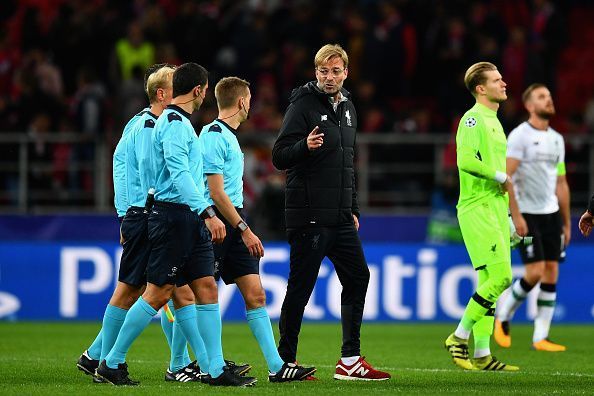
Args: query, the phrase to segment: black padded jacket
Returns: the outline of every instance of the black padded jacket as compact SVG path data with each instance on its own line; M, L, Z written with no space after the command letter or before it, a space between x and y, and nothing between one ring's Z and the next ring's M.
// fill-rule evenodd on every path
M328 95L318 89L315 80L293 90L281 128L272 151L273 163L278 170L286 170L287 176L285 196L285 212L287 229L322 226L334 226L353 222L353 214L359 217L359 209L355 184L354 161L357 121L357 115L349 93L344 89L340 92L345 100L339 103L335 112ZM317 125L323 134L323 145L318 149L310 152L307 147L306 137Z

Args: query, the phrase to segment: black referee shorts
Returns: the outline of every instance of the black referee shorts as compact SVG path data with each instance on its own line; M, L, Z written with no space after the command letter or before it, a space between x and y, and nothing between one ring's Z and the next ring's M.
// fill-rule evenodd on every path
M148 215L144 212L143 208L137 207L130 207L127 211L121 224L121 231L123 239L123 250L121 258L118 279L121 282L134 286L139 287L146 284L146 271L150 250L150 244L147 231L147 223Z
M562 223L559 211L551 214L522 214L528 225L528 235L533 236L533 243L525 247L522 243L519 248L523 263L528 264L540 261L559 261L564 242L562 231Z
M259 258L251 256L241 237L241 232L230 224L217 210L217 216L224 222L226 229L226 236L222 244L214 244L215 266L215 280L222 278L226 285L234 283L237 278L251 274L259 274ZM241 208L236 208L241 217L245 220Z
M203 220L186 205L166 202L156 201L148 220L148 232L151 248L147 271L147 281L158 286L162 286L166 284L172 284L182 286L196 279L214 275L214 259L213 248L210 235Z

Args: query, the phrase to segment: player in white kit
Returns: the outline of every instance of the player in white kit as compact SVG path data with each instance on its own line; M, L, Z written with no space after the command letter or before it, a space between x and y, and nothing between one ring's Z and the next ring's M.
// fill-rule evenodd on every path
M508 136L507 164L507 172L513 179L515 197L510 194L510 209L513 222L519 235L533 235L533 245L520 246L520 253L525 266L525 275L513 283L508 298L500 305L496 316L494 336L497 343L503 347L511 347L510 323L515 312L535 285L540 282L540 288L537 300L537 314L534 321L533 349L552 352L565 351L565 346L554 343L548 337L556 300L556 287L558 276L559 261L571 238L569 202L569 189L565 174L565 149L563 136L549 126L549 121L555 114L555 109L550 92L544 84L532 84L525 91L522 98L529 115L529 119L514 129Z

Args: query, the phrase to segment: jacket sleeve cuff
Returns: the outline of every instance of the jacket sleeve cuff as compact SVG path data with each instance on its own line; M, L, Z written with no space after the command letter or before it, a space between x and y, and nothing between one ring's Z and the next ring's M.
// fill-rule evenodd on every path
M299 143L301 146L299 149L300 152L304 154L302 155L309 156L310 152L307 145L307 136L306 138L301 140Z

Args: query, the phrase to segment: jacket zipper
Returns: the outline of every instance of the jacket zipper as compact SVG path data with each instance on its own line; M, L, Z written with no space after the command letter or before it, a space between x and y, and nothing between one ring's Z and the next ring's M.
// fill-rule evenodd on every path
M344 168L344 152L342 136L342 117L344 110L344 102L340 102L338 106L337 113L338 117L339 135L339 144L341 155L341 163L339 195L339 203L337 211L337 221L340 221L340 217L342 206L342 194L344 179L344 174L343 176Z

